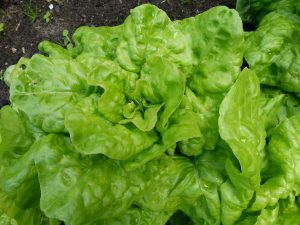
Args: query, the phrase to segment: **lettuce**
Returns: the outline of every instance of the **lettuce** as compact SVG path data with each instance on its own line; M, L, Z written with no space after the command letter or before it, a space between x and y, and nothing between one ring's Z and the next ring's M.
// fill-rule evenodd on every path
M257 30L249 34L246 41L246 46L245 57L251 69L253 69L259 77L262 83L271 86L277 87L283 91L294 92L296 93L300 91L299 80L299 73L300 69L299 65L300 59L298 56L300 49L298 44L300 36L299 34L300 26L300 17L294 14L274 11L263 18Z
M5 82L9 85L11 105L3 107L0 112L0 225L104 225L162 225L169 224L222 225L298 224L300 212L300 154L299 45L300 20L296 1L278 1L274 3L239 0L237 6L243 19L260 21L256 31L245 33L241 19L237 11L221 6L213 8L197 16L172 22L162 10L150 4L146 4L133 9L123 24L115 27L79 27L73 35L74 47L68 49L44 40L39 46L40 53L28 58L21 58L17 64L8 68L5 74ZM244 57L250 68L242 68Z
M255 190L259 187L261 179L260 175L261 161L261 153L264 147L266 134L264 128L264 124L260 122L262 118L259 112L260 107L259 100L260 94L259 85L259 81L253 72L245 69L240 75L236 82L226 96L222 103L220 108L219 127L220 134L223 140L227 142L239 163L239 168L232 161L228 160L225 163L225 168L228 174L228 180L221 185L220 190L222 205L222 220L224 224L233 224L240 216L243 210L246 209L254 194ZM245 85L248 88L245 90Z
M237 0L236 6L237 12L238 10L243 20L244 21L256 24L258 24L265 15L275 10L286 11L300 15L300 2L297 0Z

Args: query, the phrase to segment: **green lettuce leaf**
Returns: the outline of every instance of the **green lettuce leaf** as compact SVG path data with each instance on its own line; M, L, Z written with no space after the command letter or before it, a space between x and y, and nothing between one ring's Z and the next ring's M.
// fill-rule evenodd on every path
M166 125L170 117L179 106L183 97L185 89L185 77L177 67L176 65L161 58L152 57L148 59L143 66L141 72L141 78L138 82L137 87L137 92L140 97L151 104L156 105L163 104L163 108L160 113L159 120L157 126L158 131L162 131Z
M186 95L195 113L197 112L204 141L203 145L203 149L212 150L214 149L219 139L218 126L219 106L223 98L237 78L242 63L244 47L244 34L241 20L237 12L226 7L220 6L211 9L194 17L175 22L176 26L185 33L189 40L193 52L194 60L193 66L188 78Z
M127 114L130 114L128 109L133 100L134 96L134 92L136 88L136 82L140 75L124 70L118 64L112 61L108 60L99 60L96 65L87 76L87 81L89 85L98 86L102 88L104 92L99 99L98 106L99 111L105 118L114 123L117 123L127 117Z
M278 222L277 221L276 225L282 225L280 224L288 225L292 225L297 224L300 219L300 211L296 211L298 212L289 213L283 214L285 215L280 216Z
M224 142L219 142L216 150L212 151L207 151L203 153L203 155L199 156L194 159L194 162L199 180L198 180L200 188L202 195L192 201L186 203L181 209L186 215L188 215L195 224L221 224L221 202L219 190L221 185L226 181L225 163L229 158L234 160L234 157L228 146Z
M298 140L300 139L299 135L300 131L300 116L298 115L284 121L276 128L268 142L267 150L268 164L268 169L263 170L263 176L264 182L256 191L255 199L250 208L252 210L260 210L264 208L268 205L274 206L278 201L279 199L283 199L288 197L292 191L300 192L299 186L300 182L299 176L300 160L300 144Z
M124 23L124 31L116 50L117 62L124 68L129 71L135 72L139 72L142 66L147 59L147 58L155 56L167 58L181 67L188 66L193 62L191 49L189 48L189 44L185 35L181 33L181 30L175 27L165 12L153 5L145 4L132 10L130 14Z
M86 80L86 72L84 66L83 66L75 60L71 59L57 58L53 56L48 57L37 54L30 59L21 59L11 72L10 74L7 74L7 79L10 85L10 100L17 108L25 112L33 123L47 132L65 132L64 121L64 115L67 110L77 102L91 93L94 88L87 85ZM52 48L56 48L56 46L52 46Z
M184 224L207 225L298 225L300 208L300 141L299 42L300 22L298 1L292 0L260 1L253 0L247 1L239 0L237 6L244 20L259 23L257 31L244 33L241 19L237 11L222 6L213 8L194 17L172 22L165 12L153 5L146 4L133 9L123 24L113 27L79 27L73 35L74 45L65 48L44 40L39 46L39 50L45 54L36 54L30 58L23 58L5 71L5 81L10 87L11 106L3 107L0 111L0 225L139 225L171 225ZM241 70L244 56L250 68Z
M75 152L70 140L67 138L56 135L49 135L39 140L35 146L38 153L35 159L41 188L41 208L48 217L59 219L71 224L87 224L99 221L119 221L128 220L133 217L146 217L144 222L148 220L151 221L157 217L148 217L153 214L158 216L157 220L167 221L170 216L185 203L202 194L198 185L198 179L195 175L195 170L192 162L185 158L181 157L172 158L166 155L148 163L143 167L129 172L124 169L119 161L112 160L100 155L96 156L83 156ZM131 207L138 207L137 211Z
M273 11L277 10L284 11L300 14L300 2L296 0L237 0L236 4L236 8L240 15L243 20L244 21L249 23L258 24L264 16Z
M242 211L247 208L256 188L260 185L261 178L260 173L262 162L262 153L265 143L266 131L265 133L264 124L261 120L260 113L260 88L259 81L254 72L244 69L239 76L236 82L228 93L220 106L219 131L222 139L227 142L239 163L236 165L230 160L226 161L225 167L229 178L221 187L220 191L222 204L221 214L222 218L222 223L226 225L234 224L241 215Z
M27 123L26 122L26 117L22 114L8 106L4 106L0 111L0 194L0 209L3 213L3 223L6 224L21 225L26 224L39 225L41 224L41 220L44 216L39 207L40 190L33 158L35 153L30 148L34 140L34 136Z
M142 170L129 173L125 173L119 162L110 160L102 156L98 156L84 157L74 151L69 139L55 135L50 135L43 138L34 146L38 153L35 159L41 190L41 208L48 217L59 219L69 224L85 224L94 222L101 219L106 219L117 216L125 212L132 202L137 199L145 188L145 181L142 175Z
M223 93L228 91L238 76L242 62L244 45L244 38L242 22L237 12L228 8L220 5L194 17L175 22L178 28L180 28L189 38L194 57L196 60L188 85L197 95Z
M83 26L79 28L75 31L73 35L73 39L76 47L72 50L72 54L76 56L76 58L89 57L95 59L95 58L108 59L116 59L116 49L119 42L120 37L123 32L123 24L115 27L91 27Z
M145 225L152 224L161 225L165 225L168 220L170 216L170 214L165 212L154 212L147 210L142 210L136 207L131 207L125 214L120 217L104 220L98 222L93 225Z
M76 150L84 154L95 154L102 153L113 159L126 159L152 146L158 139L158 137L155 131L147 132L141 131L132 125L126 125L114 124L102 117L98 110L98 96L94 94L82 101L66 115L65 123L66 127L70 134L72 141L76 148Z
M277 205L274 206L265 208L258 213L258 215L253 213L254 214L247 213L243 213L241 217L238 222L234 223L237 225L258 225L263 224L270 225L275 224L278 222L279 206Z
M299 68L300 58L299 56L300 52L299 41L300 37L299 33L300 29L300 18L296 15L288 13L273 12L264 17L264 18L259 25L258 29L248 35L246 42L245 58L251 69L255 71L260 80L260 82L266 85L276 87L285 91L298 93L300 90L299 82L300 66Z

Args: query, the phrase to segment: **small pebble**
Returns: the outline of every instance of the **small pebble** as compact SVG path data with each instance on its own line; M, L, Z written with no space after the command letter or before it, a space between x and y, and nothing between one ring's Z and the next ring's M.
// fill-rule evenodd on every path
M53 4L50 4L49 7L50 11L51 10L54 8Z
M15 53L16 53L17 49L15 48L11 48L12 52Z

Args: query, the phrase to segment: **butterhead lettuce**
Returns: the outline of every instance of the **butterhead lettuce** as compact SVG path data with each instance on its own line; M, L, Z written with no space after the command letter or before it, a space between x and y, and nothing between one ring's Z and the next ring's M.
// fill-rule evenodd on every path
M300 159L299 40L300 20L296 1L277 1L282 10L277 11L274 3L239 0L237 7L241 15L235 10L222 6L213 8L194 17L172 22L165 12L148 3L133 9L123 24L113 27L79 27L73 35L74 47L66 48L44 40L39 46L40 53L28 58L21 58L17 64L8 68L5 74L5 81L10 88L10 105L0 109L0 225L177 225L181 224L196 225L298 225L300 214ZM254 18L252 13L257 13L258 29L245 34L240 16L244 19ZM249 68L242 68L243 60L248 63Z

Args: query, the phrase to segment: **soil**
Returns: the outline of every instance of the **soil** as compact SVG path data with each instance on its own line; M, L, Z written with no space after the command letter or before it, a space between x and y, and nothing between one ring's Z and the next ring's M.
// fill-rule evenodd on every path
M63 44L62 33L65 28L72 34L76 28L83 25L96 26L112 26L121 24L128 15L131 9L143 3L151 3L166 11L170 18L173 20L194 16L216 5L225 5L234 9L235 0L152 0L148 1L144 0L0 0L0 23L4 23L4 31L0 36L0 76L8 66L16 63L20 57L29 57L38 51L37 44L42 40L49 40ZM1 79L0 84L0 107L9 103L9 97L8 90L3 81ZM48 23L43 17L49 9L49 4L53 5L52 14L52 18Z

